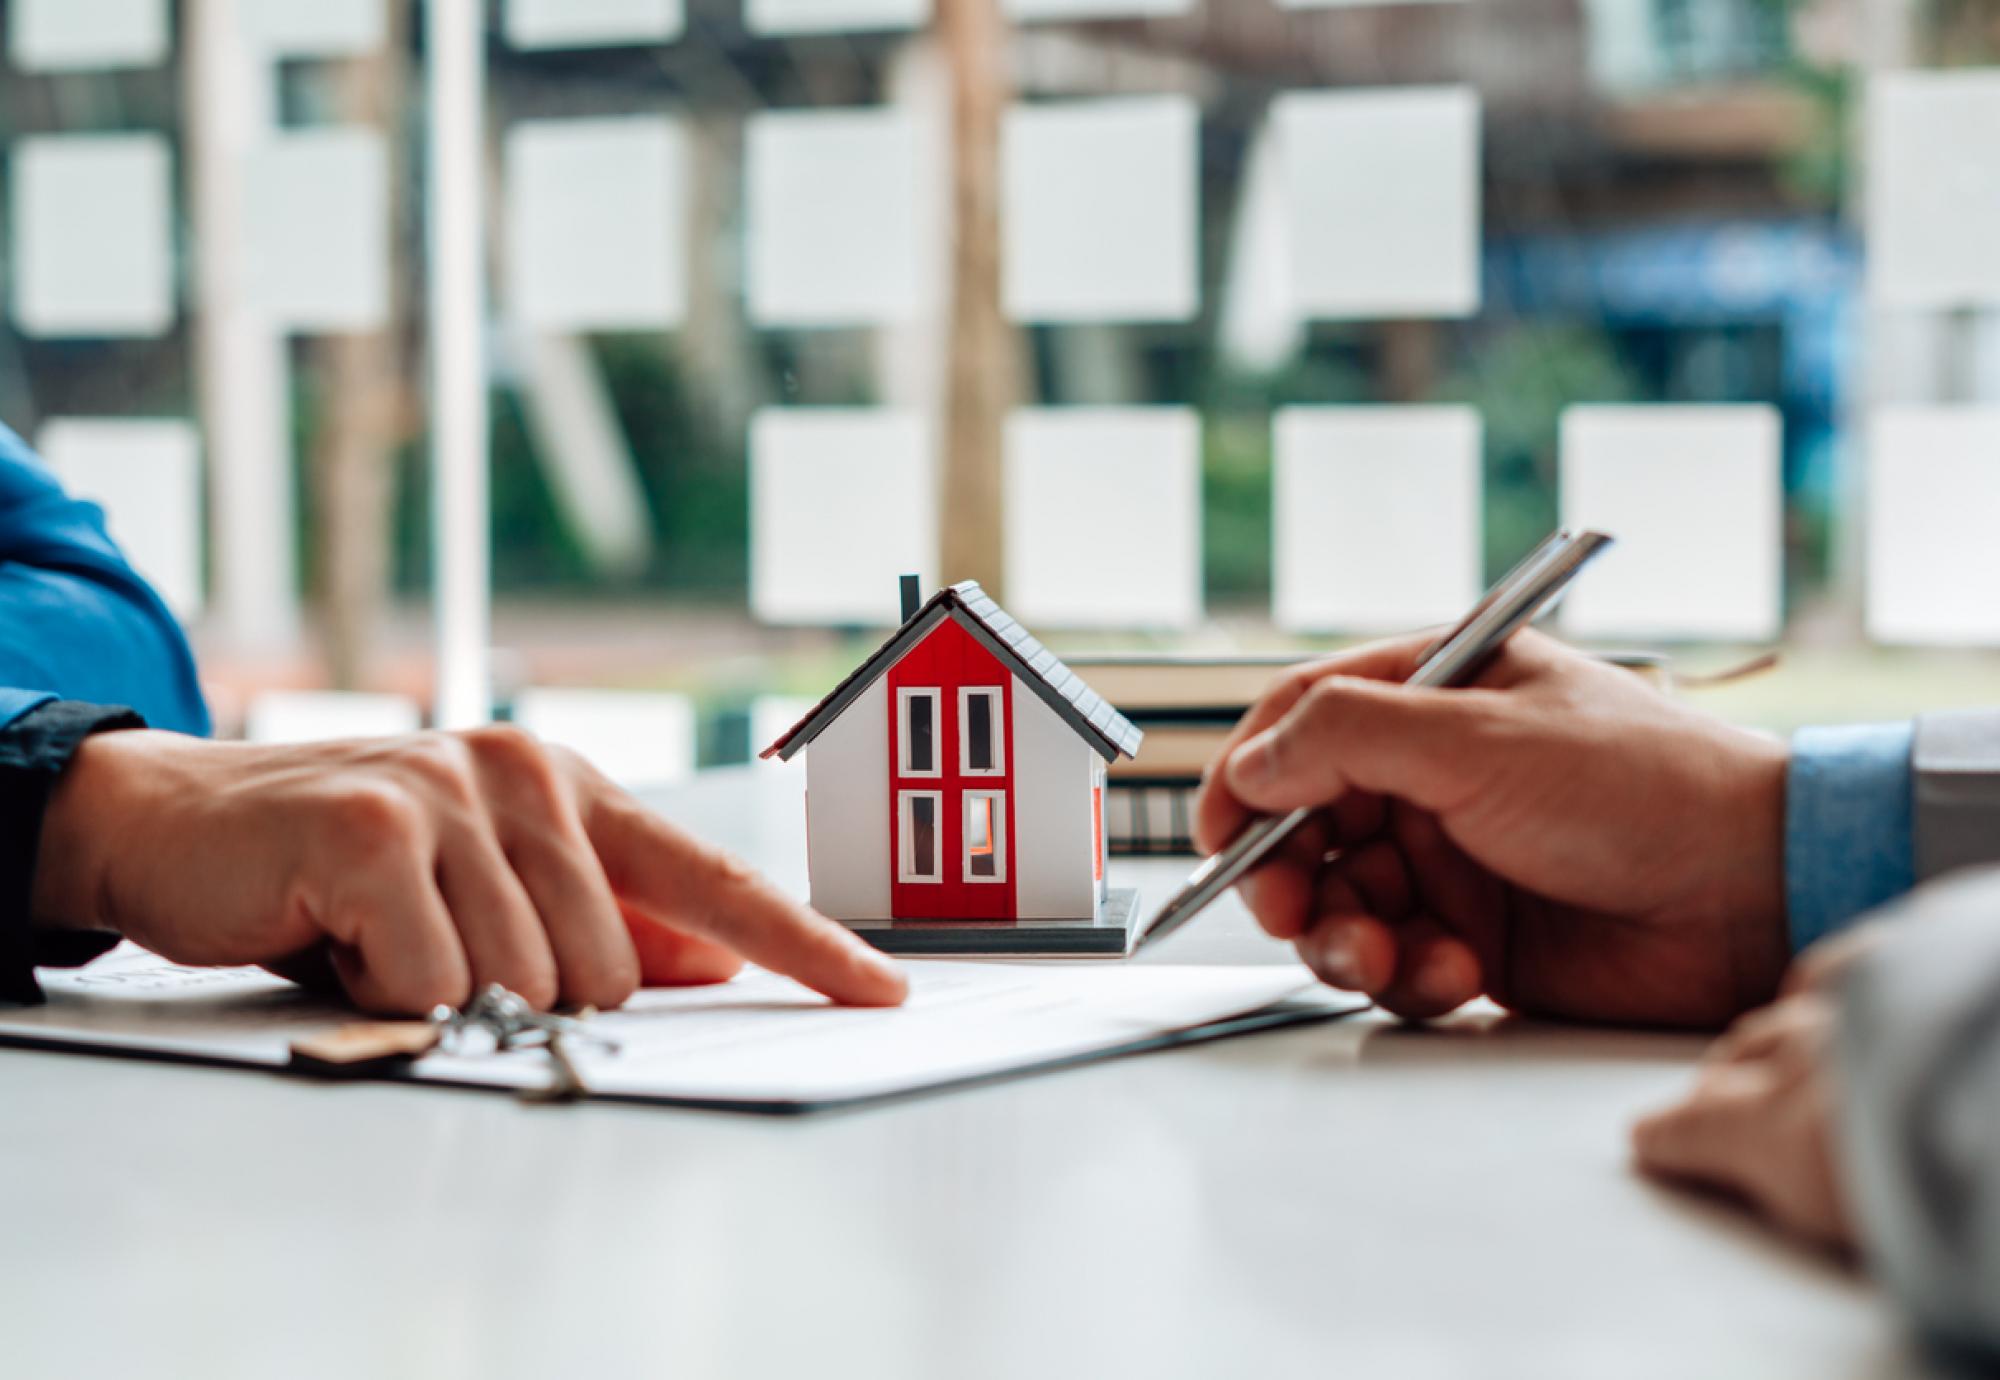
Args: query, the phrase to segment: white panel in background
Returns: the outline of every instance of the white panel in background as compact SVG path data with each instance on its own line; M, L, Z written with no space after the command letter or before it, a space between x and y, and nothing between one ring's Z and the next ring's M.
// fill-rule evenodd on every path
M1362 632L1403 631L1456 620L1477 598L1482 587L1481 422L1476 409L1452 406L1331 406L1283 408L1275 421L1273 582L1275 619L1286 629Z
M1016 320L1045 322L1186 320L1198 311L1197 228L1197 108L1191 100L1174 96L1149 96L1017 107L1008 111L1003 131L1003 292L1006 311Z
M1273 112L1284 172L1291 282L1298 308L1308 316L1325 319L1464 317L1476 313L1480 302L1480 105L1470 87L1409 87L1286 94L1273 101Z
M193 425L178 420L53 419L37 434L38 450L72 494L99 504L105 510L107 529L135 568L150 582L176 616L187 618L198 614L202 606L202 497L199 437Z
M1872 78L1868 90L1867 261L1871 296L1884 305L1929 308L2000 302L2000 127L2000 68L1978 70L1886 73Z
M1259 372L1275 371L1297 353L1305 341L1305 327L1289 284L1289 241L1285 221L1288 213L1278 138L1268 119L1255 132L1248 150L1230 234L1217 333L1219 346L1231 363Z
M422 726L422 713L416 700L396 694L328 691L269 691L253 696L247 713L245 735L251 742L279 744L395 736L417 732Z
M507 42L518 49L569 49L659 43L675 40L684 30L683 0L507 0L505 18Z
M915 411L868 408L763 409L753 418L750 436L751 498L751 601L757 618L772 623L896 625L900 614L899 576L919 573L926 592L935 588L937 559L933 466L929 428Z
M541 329L577 331L666 328L680 323L686 307L687 235L684 194L687 161L683 130L669 117L635 116L518 123L506 136L507 272L509 308L520 323Z
M171 159L166 139L150 134L36 136L20 139L12 148L12 297L14 317L27 334L43 337L156 337L172 326L175 310L174 266L171 239Z
M745 0L745 23L751 32L764 35L853 32L914 29L928 24L931 14L931 0Z
M671 784L691 776L696 766L696 714L693 702L683 694L603 689L546 687L522 689L514 698L512 720L546 741L572 749L620 785L635 790Z
M1761 640L1780 632L1782 563L1781 423L1775 408L1757 405L1572 406L1562 415L1559 506L1563 525L1603 529L1618 540L1576 583L1562 605L1563 625L1581 636Z
M244 260L246 298L257 311L277 326L303 332L367 331L381 326L389 316L390 245L389 162L382 136L370 129L327 126L274 133L247 155Z
M167 0L14 0L7 12L9 49L13 65L24 71L55 72L136 68L158 65L168 54L170 43Z
M765 695L752 699L749 717L749 750L752 761L765 768L795 770L807 759L796 756L788 763L775 758L763 759L759 755L798 723L816 706L817 701L809 696Z
M1136 17L1154 17L1185 13L1194 8L1195 0L1003 0L1002 8L1009 18L1018 21L1068 21Z
M1078 407L1017 410L1008 420L1005 447L1007 516L1005 554L1008 611L1031 628L1187 627L1200 619L1202 607L1199 419L1192 409L1167 407Z
M747 133L747 293L751 317L765 326L832 326L906 320L918 314L935 279L935 227L924 216L927 189L936 186L936 164L924 158L925 141L919 120L905 110L769 111L752 116Z
M367 54L382 45L386 35L386 0L240 0L236 7L245 36L265 53L278 58L329 58Z
M1898 407L1881 409L1871 421L1867 517L1866 623L1870 637L1883 642L1972 645L2000 645L2000 457L2000 408L1989 407Z

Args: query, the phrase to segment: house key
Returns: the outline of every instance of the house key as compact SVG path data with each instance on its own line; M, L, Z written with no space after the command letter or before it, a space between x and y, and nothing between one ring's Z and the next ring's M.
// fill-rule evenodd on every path
M491 1039L496 1053L537 1047L545 1052L552 1068L548 1085L520 1090L521 1100L537 1103L569 1102L582 1098L590 1091L574 1060L568 1041L575 1040L596 1046L609 1054L618 1052L617 1042L587 1027L587 1021L596 1011L588 1007L573 1016L538 1012L519 995L498 984L488 984L462 1010L440 1005L431 1013L431 1022L442 1030L447 1041L460 1046L468 1033L476 1031Z

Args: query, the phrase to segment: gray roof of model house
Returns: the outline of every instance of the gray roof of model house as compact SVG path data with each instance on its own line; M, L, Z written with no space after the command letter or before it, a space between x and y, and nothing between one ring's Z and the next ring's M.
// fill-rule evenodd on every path
M883 673L945 619L952 618L1004 663L1107 761L1136 755L1144 734L1098 694L986 594L977 582L967 581L940 590L796 724L759 755L787 760L813 740Z

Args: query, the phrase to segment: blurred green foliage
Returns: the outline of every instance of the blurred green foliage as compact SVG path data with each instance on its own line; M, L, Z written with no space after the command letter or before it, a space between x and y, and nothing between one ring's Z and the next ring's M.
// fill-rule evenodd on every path
M630 592L667 592L709 601L740 599L747 588L749 551L748 478L744 436L730 436L693 395L664 338L650 335L597 336L591 345L634 462L654 543L653 559L628 585ZM546 457L537 455L518 391L500 386L492 392L491 490L494 587L501 591L617 593L594 567L549 483ZM398 459L395 544L397 588L413 593L428 581L429 510L427 444L419 439Z
M1201 410L1203 443L1203 554L1206 601L1212 606L1268 606L1271 590L1271 545L1273 526L1271 414L1280 406L1361 402L1369 399L1368 373L1347 354L1345 338L1336 338L1331 348L1324 344L1278 369L1258 371L1220 365L1206 384Z
M1439 387L1439 399L1474 406L1484 419L1485 557L1487 578L1495 578L1516 562L1557 524L1556 474L1559 421L1563 409L1578 402L1619 403L1642 398L1642 384L1621 361L1606 331L1573 323L1522 321L1508 324L1467 351Z
M618 336L599 338L595 348L627 440L637 461L657 546L645 583L668 590L707 597L740 596L748 589L749 519L747 436L726 434L712 410L703 406L674 360L668 342L658 337Z

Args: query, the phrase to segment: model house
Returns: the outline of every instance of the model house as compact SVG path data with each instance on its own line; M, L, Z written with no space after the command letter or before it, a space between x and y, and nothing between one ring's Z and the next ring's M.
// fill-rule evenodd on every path
M904 580L903 626L763 755L788 759L806 750L811 903L832 918L854 923L900 921L1095 921L1106 904L1104 802L1108 763L1137 751L1142 734L970 581L951 586L918 606L914 580Z

